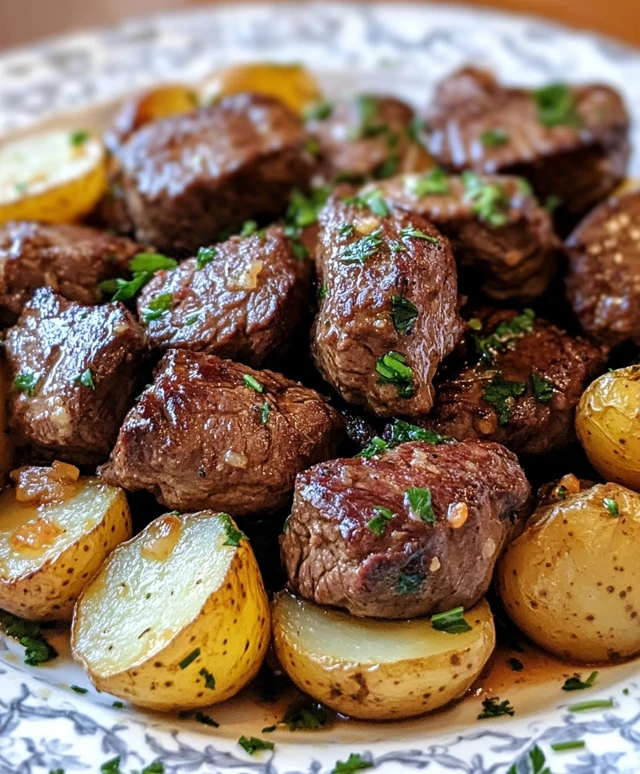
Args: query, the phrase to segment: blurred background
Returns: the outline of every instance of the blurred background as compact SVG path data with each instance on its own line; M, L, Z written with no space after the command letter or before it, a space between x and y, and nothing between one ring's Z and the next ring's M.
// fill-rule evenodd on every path
M128 17L160 11L176 10L206 4L197 0L0 0L0 48L24 44L38 39L88 27L115 23ZM470 3L543 16L577 27L590 29L640 46L640 0L488 0L466 0ZM232 0L236 5L239 0Z

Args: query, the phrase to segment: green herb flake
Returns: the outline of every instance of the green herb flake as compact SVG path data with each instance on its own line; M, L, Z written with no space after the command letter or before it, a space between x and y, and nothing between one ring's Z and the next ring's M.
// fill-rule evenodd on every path
M512 671L519 672L523 670L524 666L522 662L518 658L512 657L507 660L507 663Z
M363 263L378 252L383 243L382 234L382 226L369 234L341 248L338 256L341 261L346 264L350 264Z
M142 310L142 318L144 323L147 324L158 319L164 314L171 310L173 299L173 293L162 293L151 300L146 308Z
M262 394L264 391L264 385L262 384L251 375L249 374L243 374L243 381L244 385L253 390L257 392Z
M75 685L71 685L70 687L72 691L73 691L78 694L82 695L88 693L88 689Z
M544 403L548 402L553 398L555 386L551 381L543 377L538 376L535 372L532 372L530 379L531 379L532 388L535 401Z
M239 235L242 237L248 237L253 235L257 233L258 229L258 225L256 221L252 220L248 220L244 222Z
M20 392L24 392L29 398L34 396L36 387L39 380L33 372L20 372L15 378L13 382L15 389Z
M201 270L214 260L219 252L215 248L209 247L200 247L196 256L196 269Z
M321 704L314 702L306 702L304 703L296 703L288 708L281 722L288 726L289 730L315 730L323 727L327 725L329 718L327 711Z
M25 663L30 666L37 666L53 659L59 654L46 640L39 626L34 623L0 610L0 627L8 636L17 640L25 649L24 657Z
M317 186L308 196L298 190L294 190L291 195L285 219L287 224L297 230L313 225L317 222L319 214L326 203L329 197L331 190L330 186Z
M501 426L507 424L512 415L516 399L522 395L526 389L526 383L524 382L506 380L499 376L495 376L490 382L485 383L483 388L482 399L494 407L498 416L498 424Z
M180 662L179 663L179 667L182 671L187 667L200 656L201 652L200 648L197 648L193 651Z
M419 313L417 308L409 299L402 295L393 294L391 299L392 303L392 309L391 316L395 330L399 333L408 335L412 333L414 325Z
M472 204L471 210L482 220L495 227L505 226L508 221L508 216L510 201L503 187L496 183L487 183L477 174L467 170L461 175L466 191L466 197Z
M378 116L380 105L376 97L369 95L359 95L354 98L354 102L358 118L356 124L348 131L348 140L358 140L364 137L371 136L375 136L384 133L388 129L382 124L374 123Z
M577 712L588 711L598 709L606 709L614 707L614 701L610 700L595 700L587 701L570 705L567 708L569 712Z
M553 751L556 752L570 751L579 749L583 749L585 746L585 742L582 740L571 740L571 741L556 743L552 743L550 746Z
M321 152L321 147L318 141L314 137L309 137L304 141L303 146L304 150L308 153L313 156L318 156Z
M112 707L119 709L123 709L124 707L124 703L121 701L120 701L117 700L112 703Z
M177 268L178 262L173 259L158 253L148 252L142 252L134 256L129 262L129 267L133 273L146 272L154 273L157 271Z
M568 492L567 487L563 485L561 485L555 488L555 497L559 500L565 500L567 496Z
M200 317L200 313L196 313L187 317L184 324L187 326L190 326L198 322L198 321Z
M376 361L376 371L379 377L378 384L390 384L395 386L399 397L406 398L410 398L414 393L413 370L406 363L406 357L400 353L395 351L391 351Z
M388 443L385 440L378 436L374 436L369 442L356 456L368 459L383 453L387 451L390 447Z
M220 724L211 717L207 715L201 711L196 711L194 715L194 719L198 722L209 727L218 728Z
M256 737L247 737L243 735L238 741L238 744L249 754L253 756L256 752L266 750L274 750L275 746L273 742L262 740Z
M428 241L437 245L440 245L440 240L436 237L431 236L412 226L407 226L402 229L400 233L400 238L406 242L410 238L420 239Z
M368 760L363 759L362 755L357 753L351 753L346 761L337 761L331 773L332 774L352 774L357 771L368 769L374 766L373 762Z
M49 770L49 774L65 774L65 770L61 768L57 768L59 769L51 769Z
M419 198L424 196L439 195L447 195L451 192L446 172L439 167L435 167L426 174L414 179L409 179L407 187L410 193Z
M543 207L551 214L555 212L563 203L562 198L554 194L550 194L545 200Z
M303 110L303 117L305 121L317 120L322 121L326 120L331 117L333 110L333 106L327 102L318 102L307 105Z
M358 197L357 198L357 203L364 207L366 207L374 214L380 217L388 217L390 214L390 210L383 198L383 192L379 189L374 189Z
M324 284L319 288L317 298L318 296L318 300L322 300L326 298L328 294L328 285Z
M583 690L592 687L599 673L598 671L594 671L589 676L586 681L582 681L580 674L576 673L570 678L566 679L562 687L562 690L567 691Z
M375 170L374 177L377 179L385 180L397 174L400 162L400 157L398 153L393 153L388 155L384 162Z
M112 294L111 301L126 301L134 298L137 294L152 278L154 274L146 272L135 272L131 280L125 280L121 278L111 279L99 283L98 287L101 292L105 294Z
M509 700L500 701L496 696L495 698L485 698L482 703L483 710L477 717L478 720L482 720L492 718L504 716L512 716L515 714L515 710L510 704Z
M121 758L119 756L106 762L101 765L100 770L102 774L121 774L120 764Z
M488 130L482 133L480 139L484 147L490 149L495 149L505 144L510 140L506 130L497 128L499 129L494 129Z
M421 520L432 524L436 521L433 509L431 491L427 488L419 488L413 487L406 490L404 494L404 501L411 514L417 515Z
M376 537L381 537L383 534L388 522L395 518L396 514L389 509L383 506L374 506L373 509L375 516L366 524L367 528L373 532Z
M623 689L623 693L626 697L627 696L630 694L629 688L625 688Z
M214 690L216 685L214 676L205 668L202 668L199 673L203 677L205 681L205 687L208 689Z
M405 594L411 594L419 591L423 581L423 576L418 573L401 573L396 584L395 589L396 593L404 595Z
M405 134L410 141L422 147L424 147L421 137L422 134L427 131L427 125L425 121L419 118L413 118L405 130Z
M619 508L616 500L611 498L604 498L603 503L610 515L616 518L619 516Z
M276 731L277 730L277 726L275 724L273 725L262 728L261 733L271 733Z
M471 631L472 627L467 622L464 617L464 609L460 606L445 612L436 614L431 617L431 624L434 629L445 632L449 634L458 634Z
M161 761L156 761L143 768L140 774L164 774L165 770L164 765ZM139 774L136 772L131 772L131 774Z
M530 763L529 774L553 774L546 765L546 759L542 750L536 745L529 751L528 757ZM516 764L513 764L505 774L517 774Z
M487 364L493 364L495 353L514 348L520 339L534 330L536 313L530 309L525 309L522 313L509 320L501 322L492 333L486 336L481 336L474 334L474 346L479 359ZM475 318L468 325L475 331L482 331L482 321L474 322ZM473 321L475 326L470 326Z
M90 136L88 131L84 130L77 130L72 132L70 136L70 144L75 148L82 147L88 140Z
M260 415L260 424L264 426L267 424L271 408L269 402L264 402L261 408Z
M346 239L351 238L355 232L355 228L353 224L344 224L339 227L338 232L339 237Z
M87 369L77 376L75 377L74 382L92 390L96 389L94 378L91 369L87 368Z
M435 445L451 440L449 436L442 435L430 429L425 429L401 419L395 419L391 426L391 436L389 446L394 446L411 441L419 441Z
M223 522L224 530L225 528L226 539L223 545L226 546L238 546L242 539L249 540L248 536L242 531L237 528L228 514L221 514L219 515Z
M532 92L532 97L537 106L539 122L544 126L550 128L563 125L578 128L583 124L578 112L575 97L569 86L563 83L554 83Z

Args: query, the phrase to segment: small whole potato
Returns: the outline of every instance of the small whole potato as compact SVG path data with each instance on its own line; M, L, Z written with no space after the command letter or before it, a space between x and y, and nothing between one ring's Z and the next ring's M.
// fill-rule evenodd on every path
M606 479L640 491L640 366L636 365L608 372L597 379L583 392L576 414L576 429L577 435L594 468Z
M592 662L606 662L629 658L640 653L640 502L640 495L617 484L609 483L594 486L560 501L542 506L534 513L522 534L510 544L498 565L496 576L497 589L509 616L526 635L545 649L566 658Z

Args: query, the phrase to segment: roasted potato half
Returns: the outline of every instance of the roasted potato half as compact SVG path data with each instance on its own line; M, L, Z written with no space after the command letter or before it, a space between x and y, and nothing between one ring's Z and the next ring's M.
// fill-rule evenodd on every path
M252 63L231 66L213 75L202 84L200 91L202 104L208 104L220 98L243 92L250 92L270 96L280 100L296 113L302 112L305 106L322 99L322 93L314 77L303 66L296 64Z
M484 600L463 615L472 630L456 635L434 629L429 619L390 621L354 617L344 612L324 607L282 591L274 600L272 607L274 644L280 662L290 677L304 692L335 710L355 718L378 720L406 718L436 709L462 696L483 668L495 646L495 630L491 610Z
M606 479L640 491L640 366L634 365L612 371L601 376L589 385L583 394L577 409L575 422L577 435L594 468Z
M71 131L55 130L27 136L0 145L0 224L13 220L35 220L54 223L72 222L89 213L105 191L107 186L105 153L102 143L85 131Z
M496 584L507 612L519 628L535 642L550 651L566 658L592 662L616 661L640 653L640 566L640 495L617 484L596 485L586 491L567 496L565 500L542 507L532 516L524 532L508 547L497 568Z
M86 669L95 687L148 708L160 710L190 709L221 702L238 692L259 670L270 641L270 623L268 601L252 548L227 515L204 511L183 516L169 513L155 520L137 536L114 551L77 602L72 628L72 653Z
M52 468L26 468L18 486L7 488L0 496L0 607L16 615L33 621L70 620L76 600L109 553L119 544L131 537L131 519L125 495L121 489L104 484L97 478L78 478L75 482L62 478L60 499L49 487L56 470L56 462ZM64 464L59 464L62 469L78 469Z

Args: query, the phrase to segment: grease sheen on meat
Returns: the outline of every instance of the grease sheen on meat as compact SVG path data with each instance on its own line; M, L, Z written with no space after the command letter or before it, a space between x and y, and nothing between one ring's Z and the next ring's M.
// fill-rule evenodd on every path
M96 465L106 459L115 441L120 424L138 389L140 369L146 353L144 334L134 316L120 303L89 307L65 300L48 288L36 290L16 325L8 332L5 347L9 375L12 385L8 401L10 428L15 432L19 445L29 445L31 456L39 460L60 460L84 466Z
M349 402L363 406L380 417L401 414L412 416L427 412L433 403L432 379L440 362L454 347L462 335L463 326L457 312L457 288L455 262L448 242L430 223L416 215L398 211L382 218L367 208L335 198L321 212L317 268L322 299L312 334L312 353L322 375Z
M433 446L419 442L405 443L375 458L338 459L315 466L297 477L292 514L280 545L290 589L318 603L343 607L354 615L387 618L407 618L445 611L460 605L468 610L487 592L496 560L512 533L517 513L524 507L530 494L529 485L515 455L498 444L470 441ZM429 491L433 522L425 520L409 501L408 493L415 488ZM383 507L390 515L379 535L369 525Z
M145 311L159 297L170 296L170 308L147 324L147 336L151 345L160 349L181 348L203 351L242 361L254 366L260 365L271 354L281 357L288 348L300 324L308 313L312 266L309 260L295 258L291 242L280 227L270 227L264 234L233 238L204 252L207 262L195 257L184 261L174 270L159 272L143 290L137 301L139 315L144 319Z
M146 488L169 508L185 511L209 508L236 516L274 511L286 504L293 488L295 475L310 465L334 455L343 436L343 421L318 393L271 371L258 371L216 356L184 350L169 350L156 368L153 384L147 387L124 421L109 462L99 471L105 481L132 491Z
M212 244L222 233L234 233L247 219L276 217L286 209L290 191L307 186L312 170L312 160L304 150L305 136L301 120L277 100L260 95L240 94L220 100L215 105L154 122L135 132L119 153L124 199L138 239L162 250L194 254L200 246Z

